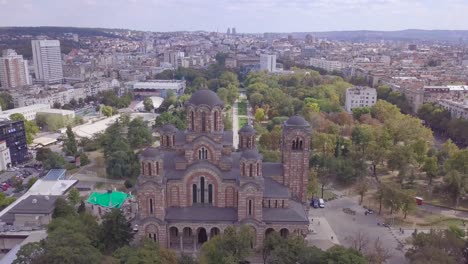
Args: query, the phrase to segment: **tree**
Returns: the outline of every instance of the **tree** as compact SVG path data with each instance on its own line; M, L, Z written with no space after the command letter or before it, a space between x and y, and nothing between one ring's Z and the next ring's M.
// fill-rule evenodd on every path
M51 153L50 153L45 161L43 161L43 165L44 169L48 170L53 169L62 169L65 165L65 159L60 155L54 152L53 152Z
M332 248L328 249L326 253L326 257L328 261L327 263L353 264L366 264L367 262L365 258L357 251L353 249L348 249L341 246L333 246Z
M87 155L85 154L87 153L81 152L79 156L80 158L80 165L81 167L86 165L90 163L90 161Z
M253 235L249 227L243 226L238 230L234 227L231 226L226 228L223 234L218 235L211 239L202 246L199 259L201 264L223 264L238 263L246 258L251 253L251 244L254 239Z
M140 148L151 144L153 139L151 132L147 125L143 120L142 118L135 118L129 123L128 128L128 132L127 136L131 147L134 148Z
M66 155L75 157L76 156L78 152L77 147L77 145L74 132L73 132L71 127L70 124L67 128L66 133L67 137L64 148Z
M149 112L153 111L154 107L152 99L148 97L146 97L143 102L144 107L145 111Z
M347 240L351 243L351 248L355 250L360 253L362 253L366 251L369 243L370 243L370 240L368 236L362 231L357 231L353 236L349 236L344 239Z
M111 106L107 106L105 105L101 107L101 112L104 116L109 117L113 115L113 108Z
M135 154L131 151L117 151L110 154L110 155L106 160L107 165L106 166L106 172L110 177L115 178L130 178L138 176L140 170L139 165L138 159Z
M37 150L36 156L36 160L41 162L45 161L52 152L50 148L41 148Z
M435 157L427 157L422 168L426 175L429 181L429 185L432 185L432 181L436 176L437 178L438 167L437 158Z
M356 120L358 120L360 119L362 115L371 113L371 109L368 107L357 107L359 108L354 108L352 111L353 118Z
M136 247L125 246L116 250L112 255L119 260L119 263L130 263L153 264L177 264L178 262L177 257L174 252L167 250L169 249L160 248L153 240L145 239L142 246Z
M360 199L359 204L361 205L363 201L364 196L367 192L369 189L369 183L367 179L366 178L362 178L357 182L356 189L357 193L360 195Z
M34 184L37 180L39 178L35 177L31 177L28 181L27 185L27 189L30 189Z
M283 244L283 239L278 232L270 232L265 238L263 244L262 251L262 255L263 261L265 264L272 253L275 249Z
M56 202L55 203L55 208L52 217L55 218L63 218L76 215L74 207L68 203L62 198L57 198Z
M103 220L100 226L99 236L100 240L103 245L104 249L108 252L112 252L118 248L128 245L133 237L132 229L130 224L122 213L120 209L115 208L103 216Z
M16 253L16 259L11 263L14 264L32 264L36 260L42 256L44 252L44 243L45 242L42 241L38 242L34 242L28 243L22 246L21 246L20 250Z
M17 199L14 197L7 197L5 193L4 192L0 192L0 210L2 210L15 201Z
M68 199L70 203L72 206L76 206L79 202L80 204L81 199L79 191L75 188L73 188L69 191L68 198Z
M25 130L27 144L32 144L34 139L34 136L39 132L39 128L38 127L35 123L31 121L27 121L23 115L19 113L15 113L15 114L10 115L10 119L14 121L23 121Z
M358 125L353 129L352 134L352 138L353 144L359 148L362 154L366 155L366 150L370 143L374 140L374 136L373 129L371 126L367 125Z
M366 256L368 263L376 264L380 264L387 263L388 260L391 256L389 249L383 246L381 241L379 237L374 241L374 242L372 247L367 251Z
M446 186L447 191L453 196L455 207L458 207L459 204L459 200L462 195L466 193L467 185L466 177L458 172L458 171L453 170L448 173L448 174L444 179Z
M265 112L263 108L257 108L255 112L255 120L256 122L260 122L264 120L265 118Z
M406 219L408 213L416 210L416 202L414 196L415 198L415 193L409 190L405 191L401 191L401 198L400 196L401 202L401 209L404 214L404 219Z

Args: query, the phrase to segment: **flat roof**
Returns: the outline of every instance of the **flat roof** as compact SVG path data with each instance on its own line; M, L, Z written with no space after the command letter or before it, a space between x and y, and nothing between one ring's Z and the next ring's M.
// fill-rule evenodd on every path
M115 191L107 191L109 192L100 193L98 192L94 192L88 197L87 202L96 205L102 206L108 208L120 208L125 201L133 197L132 195L123 192Z
M51 181L51 180L55 181L58 180L62 180L65 178L66 170L64 169L52 169L41 179L44 180Z

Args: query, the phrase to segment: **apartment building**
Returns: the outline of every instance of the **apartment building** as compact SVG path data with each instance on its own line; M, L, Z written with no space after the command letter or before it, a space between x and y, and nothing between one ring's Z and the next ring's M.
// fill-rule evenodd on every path
M376 89L368 87L356 86L349 88L346 91L346 98L345 107L346 111L351 112L355 108L366 107L370 107L374 105L376 103L377 99L377 94Z

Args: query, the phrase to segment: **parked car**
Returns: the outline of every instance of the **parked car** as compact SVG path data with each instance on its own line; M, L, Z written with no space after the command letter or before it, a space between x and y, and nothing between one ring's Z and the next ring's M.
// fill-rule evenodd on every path
M321 208L325 208L325 204L324 200L320 198L318 202L319 203L319 207Z
M319 207L319 203L318 199L314 199L316 198L312 199L311 203L310 204L312 207L317 208Z
M372 214L374 213L374 210L370 209L368 209L365 211L365 215Z

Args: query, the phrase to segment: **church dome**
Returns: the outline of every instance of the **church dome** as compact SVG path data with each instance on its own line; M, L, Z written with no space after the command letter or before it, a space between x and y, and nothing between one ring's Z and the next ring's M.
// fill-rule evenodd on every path
M153 158L158 157L160 153L159 150L153 147L147 147L140 155L141 157L146 158Z
M255 134L256 132L255 130L251 125L247 124L243 126L239 131L239 133L250 133Z
M220 99L216 93L208 89L201 89L192 94L191 98L187 101L188 104L199 105L207 105L211 107L215 106L216 105L224 105L223 101Z
M170 124L166 124L159 130L164 133L168 133L177 132L178 130L174 125Z
M261 153L260 155L256 149L250 149L248 150L243 151L241 157L243 158L252 160L253 159L260 159L262 158Z
M287 120L285 121L285 125L288 126L305 126L309 127L310 125L303 117L299 116L292 116Z

